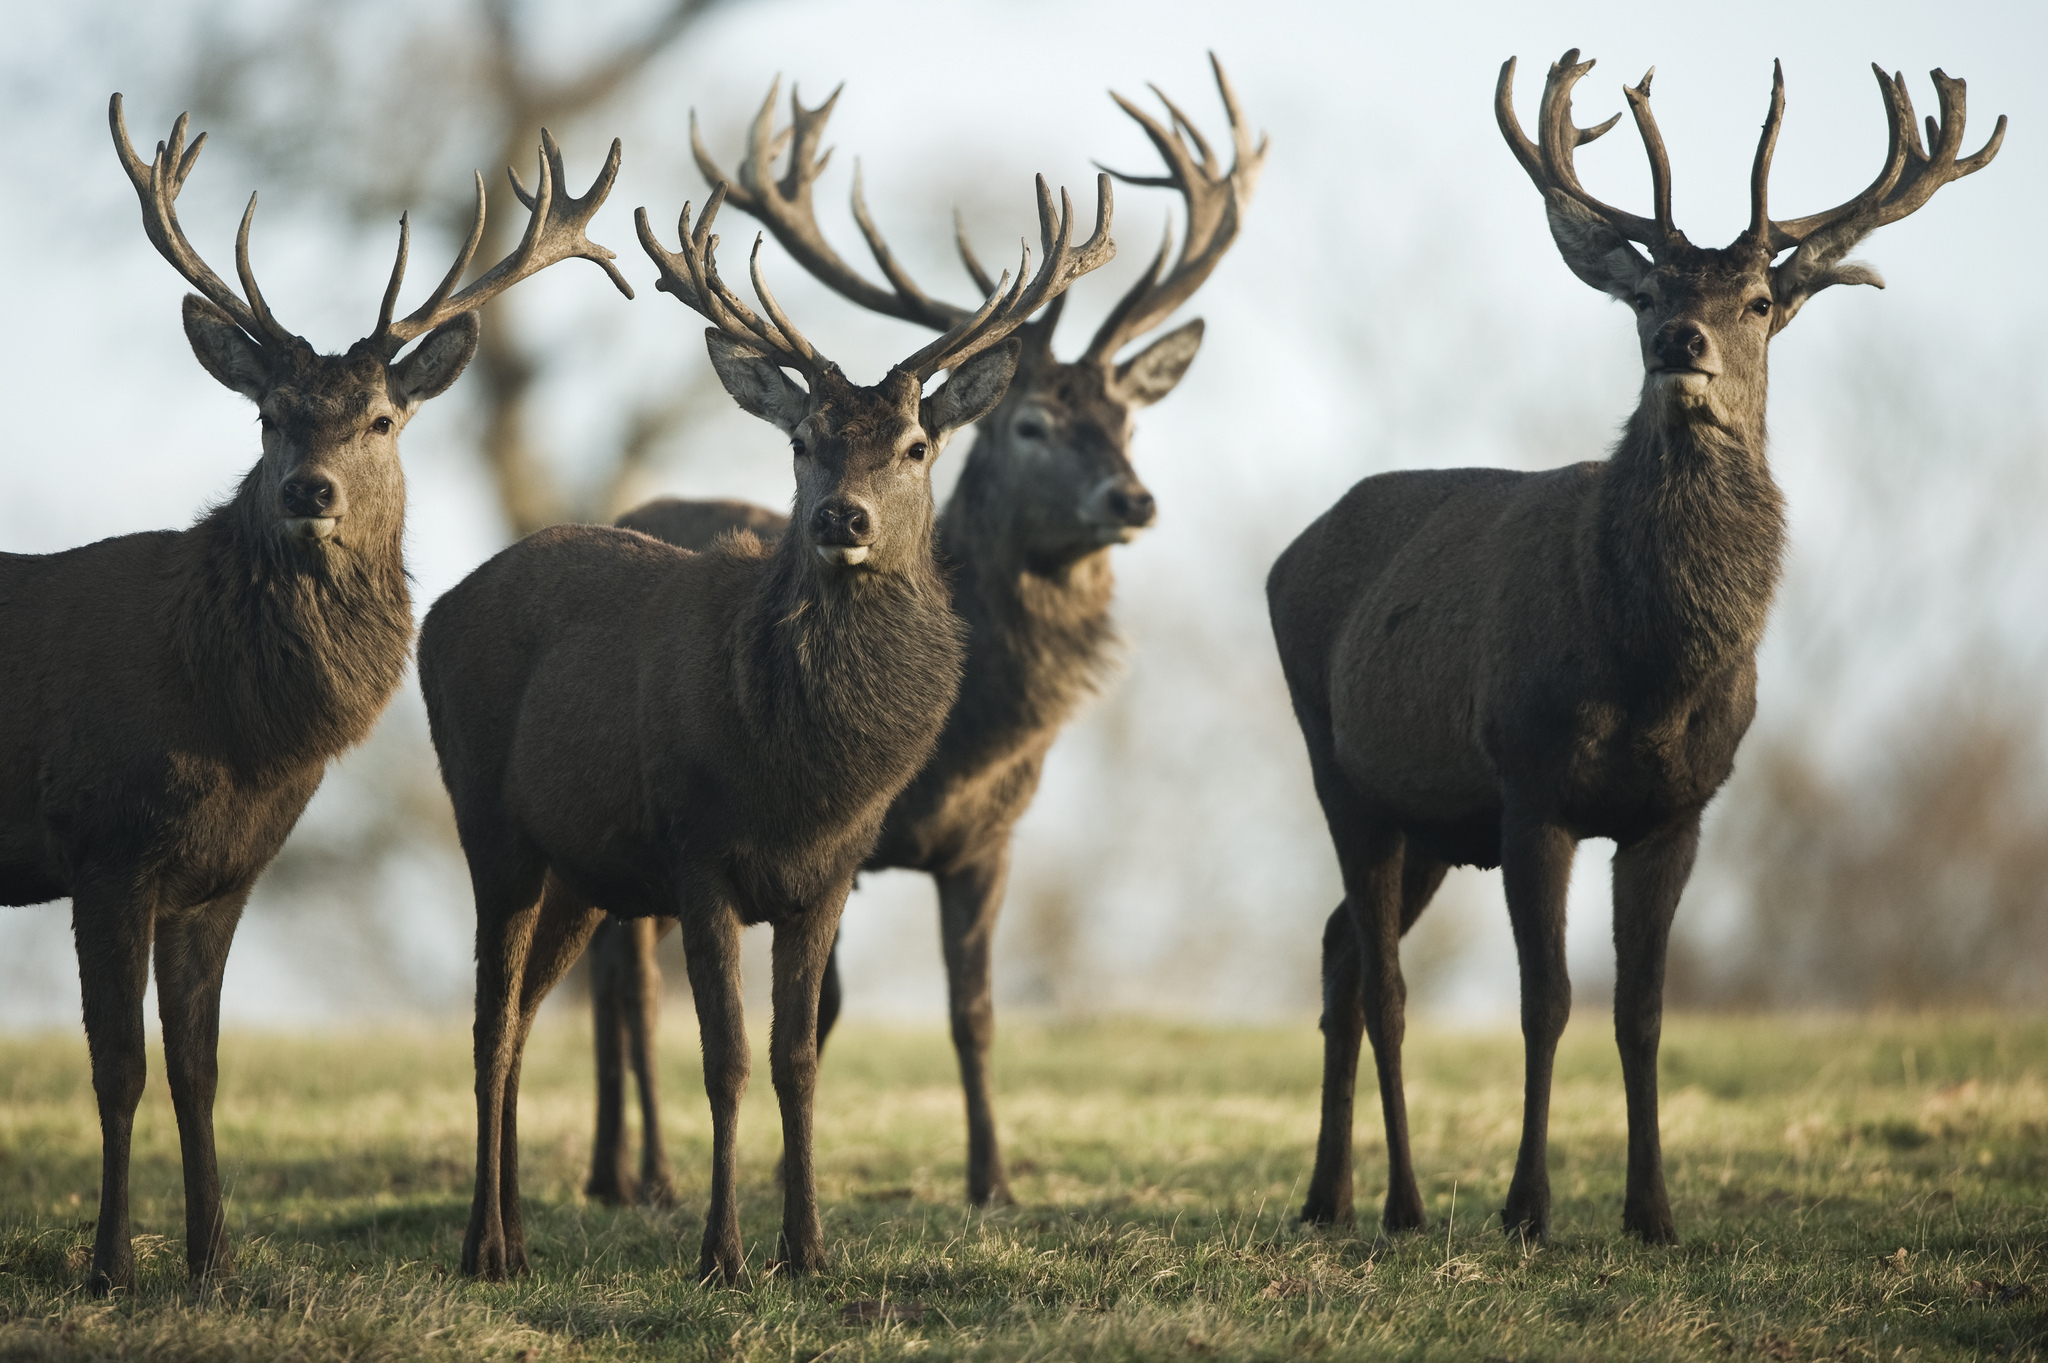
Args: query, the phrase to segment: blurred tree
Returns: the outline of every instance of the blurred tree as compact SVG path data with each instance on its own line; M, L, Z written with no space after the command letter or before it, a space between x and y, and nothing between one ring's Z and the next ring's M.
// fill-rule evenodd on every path
M473 166L485 167L490 206L476 270L510 252L525 221L498 167L517 166L528 176L539 129L598 119L650 65L676 47L718 0L658 0L613 18L510 0L458 0L438 5L371 3L301 5L269 24L216 10L189 79L194 117L260 166L265 183L328 200L358 222L383 228L406 206L431 203L446 236L459 242L468 230L471 200L451 191ZM483 339L467 385L483 410L478 449L515 537L559 521L609 519L668 434L687 416L697 395L687 386L637 401L625 415L610 462L579 490L539 448L528 403L548 364L548 351L522 330L517 306L501 300L486 307Z

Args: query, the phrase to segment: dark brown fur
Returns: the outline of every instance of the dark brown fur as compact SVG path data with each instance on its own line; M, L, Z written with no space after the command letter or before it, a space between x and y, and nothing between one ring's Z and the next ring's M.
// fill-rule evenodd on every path
M1504 133L1546 195L1553 238L1574 274L1636 309L1645 377L1638 407L1609 459L1532 474L1476 469L1387 474L1361 481L1282 553L1267 582L1274 633L1346 888L1323 937L1325 1066L1321 1134L1303 1219L1338 1222L1352 1217L1351 1108L1362 1032L1372 1039L1391 1166L1383 1224L1401 1230L1424 1222L1409 1146L1400 1059L1405 999L1398 944L1453 865L1501 866L1520 967L1527 1063L1522 1145L1502 1216L1508 1234L1544 1237L1549 1227L1547 1125L1553 1054L1571 1006L1564 952L1565 894L1577 842L1590 836L1614 839L1615 1022L1630 1117L1623 1227L1652 1243L1674 1239L1657 1130L1657 1057L1669 926L1693 863L1702 809L1725 780L1756 706L1756 653L1778 574L1784 534L1782 500L1764 457L1768 343L1814 292L1837 283L1876 283L1874 273L1839 261L1878 218L1848 216L1774 266L1763 194L1783 96L1778 86L1753 179L1753 226L1725 250L1695 248L1668 222L1668 168L1648 114L1648 80L1629 93L1653 160L1661 219L1634 219L1587 199L1569 177L1569 87L1587 68L1572 51L1550 72L1541 152L1520 135L1507 99L1514 64L1503 68L1498 106ZM1629 242L1651 244L1654 264Z
M929 464L950 431L996 404L1015 366L1014 342L962 365L930 399L900 370L874 388L856 389L830 370L805 395L766 360L712 335L713 362L741 404L781 426L796 440L800 534L785 534L771 550L747 533L724 536L699 554L616 528L564 527L538 533L489 561L434 605L420 639L421 682L478 900L479 1185L464 1253L464 1271L497 1278L525 1267L518 1208L515 1123L519 1053L539 1001L581 950L603 913L680 918L703 1039L714 1126L713 1186L698 1271L743 1278L735 1189L736 1109L749 1069L738 985L738 929L762 921L775 926L772 1062L787 1155L781 1259L794 1272L825 1262L810 1149L819 991L843 902L895 796L928 759L958 686L962 635L934 556ZM829 563L853 505L863 507L863 560Z
M422 400L452 382L475 343L473 318L446 329L396 366L359 350L338 358L261 349L209 303L187 298L186 328L202 364L260 403L264 453L231 499L185 530L130 535L47 556L0 555L0 817L0 903L29 904L70 895L105 1152L91 1284L99 1291L135 1285L128 1229L128 1144L145 1074L143 1004L153 941L167 1066L184 1156L188 1266L195 1277L230 1267L211 1127L221 976L245 899L317 788L327 761L366 735L402 677L413 626L402 552L404 493L396 433ZM311 476L331 482L336 526L325 539L303 533L285 487Z

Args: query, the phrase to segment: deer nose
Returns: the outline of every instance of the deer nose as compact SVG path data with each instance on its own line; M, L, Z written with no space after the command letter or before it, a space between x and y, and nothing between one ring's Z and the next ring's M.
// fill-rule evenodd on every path
M1710 347L1707 336L1697 324L1685 321L1675 321L1665 325L1659 332L1655 344L1655 352L1660 363L1667 369L1684 370L1700 367L1699 362L1707 357Z
M288 479L281 485L281 499L284 512L289 517L325 517L335 514L336 488L329 478L319 475L308 475Z
M1156 505L1154 497L1141 484L1132 483L1112 489L1104 501L1110 514L1127 526L1136 527L1150 526L1156 515Z
M868 508L858 500L846 497L835 497L820 505L811 517L810 532L814 543L821 545L862 546L870 544L873 539L872 517Z

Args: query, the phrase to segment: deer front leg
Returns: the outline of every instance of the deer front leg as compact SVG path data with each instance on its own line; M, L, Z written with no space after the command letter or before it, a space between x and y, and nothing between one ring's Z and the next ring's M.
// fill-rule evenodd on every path
M706 896L698 903L684 903L681 922L687 966L700 1028L705 1084L712 1115L713 1137L712 1185L698 1268L700 1281L721 1274L728 1285L738 1286L747 1281L736 1209L736 1141L739 1104L747 1084L750 1066L741 995L739 920L726 903Z
M1547 1169L1547 1123L1555 1050L1571 1012L1570 984L1565 955L1566 894L1576 845L1570 833L1555 824L1517 812L1511 805L1503 819L1503 871L1508 909L1518 956L1521 990L1521 1018L1525 1041L1525 1116L1518 1160L1503 1213L1503 1228L1509 1236L1546 1239L1551 1199Z
M585 1186L586 1195L613 1206L633 1201L637 1192L629 1167L628 1135L624 1118L625 1019L626 991L623 973L630 968L630 940L626 921L607 916L595 931L589 948L596 1078L596 1124L591 1171Z
M668 918L640 918L625 924L630 950L625 964L627 992L621 1008L631 1067L635 1077L641 1112L641 1165L638 1199L652 1206L673 1206L678 1198L661 1128L655 1060L655 1038L659 1022L662 977L655 950L660 938L675 921Z
M80 973L84 1018L103 1139L102 1184L89 1290L95 1296L136 1289L129 1225L129 1168L134 1115L146 1081L144 1013L154 912L148 896L137 887L108 880L81 883L73 897L73 926Z
M524 1049L540 1004L583 951L604 911L570 895L553 876L548 876L519 978L516 1019L509 1066L503 1082L499 1156L500 1210L507 1274L523 1276L529 1272L518 1173L517 1113Z
M972 1206L1014 1205L998 1143L990 1093L988 1062L993 1032L991 945L1007 879L1009 848L1007 841L971 865L937 875L944 958L948 974L950 1025L964 1091L968 1129L967 1194Z
M476 1181L471 1216L462 1251L461 1270L465 1275L503 1282L509 1271L504 1219L502 1158L507 1085L515 1065L518 1034L518 991L539 912L539 875L530 877L531 894L521 893L527 886L477 883L477 974L474 1054L478 1124Z
M156 930L155 957L168 1082L179 1127L183 1171L188 1272L192 1280L229 1273L234 1267L223 1215L213 1125L218 1069L219 1006L224 969L234 934L250 891L246 887L182 915L165 917Z
M826 1261L817 1197L813 1142L813 1110L818 1063L817 1034L820 990L850 882L807 912L797 912L776 920L772 955L774 1008L770 1042L771 1072L782 1119L784 1147L784 1208L778 1257L792 1274L822 1270Z
M1668 939L1678 902L1692 870L1698 844L1699 822L1696 814L1686 822L1618 850L1613 861L1614 920L1617 966L1614 1006L1616 1034L1623 1067L1629 1128L1627 1177L1623 1216L1624 1229L1651 1244L1675 1243L1676 1238L1662 1171L1658 1108L1658 1056Z

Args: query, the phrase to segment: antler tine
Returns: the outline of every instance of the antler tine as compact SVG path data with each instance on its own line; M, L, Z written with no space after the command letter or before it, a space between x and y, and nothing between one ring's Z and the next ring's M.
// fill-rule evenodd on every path
M560 261L577 256L597 263L626 298L634 297L631 287L613 264L616 254L586 237L587 225L608 196L622 162L622 143L614 138L605 164L582 197L569 196L563 184L565 171L560 147L547 129L541 131L539 178L536 189L529 192L514 171L507 169L515 193L531 214L519 246L480 277L455 294L448 293L466 269L481 238L485 213L482 178L477 176L478 204L470 237L456 263L424 305L399 321L381 325L373 337L392 355L407 342L460 314L478 309L516 283Z
M1655 72L1653 67L1648 70L1638 86L1623 88L1641 136L1651 165L1653 185L1653 210L1658 233L1667 238L1676 235L1671 203L1671 170L1667 151L1650 107L1650 85Z
M1768 249L1772 255L1806 241L1817 232L1838 225L1855 228L1858 235L1904 218L1925 204L1942 185L1971 174L1990 163L2000 149L2008 120L2001 114L1987 143L1970 157L1958 159L1966 124L1966 84L1937 69L1931 73L1940 103L1940 119L1928 118L1928 146L1922 146L1912 102L1902 73L1888 74L1874 63L1872 68L1884 100L1888 124L1889 144L1886 160L1877 178L1860 194L1831 210L1794 220L1768 222Z
M1607 222L1620 234L1649 248L1656 256L1677 234L1662 221L1633 214L1597 199L1584 188L1577 175L1574 160L1575 149L1602 136L1618 122L1619 114L1589 128L1579 128L1574 122L1571 105L1573 87L1597 64L1591 59L1579 63L1577 49L1570 49L1548 72L1540 108L1538 142L1548 184ZM1669 159L1662 157L1662 139L1647 111L1647 75L1644 87L1629 99L1651 161L1654 196L1669 197Z
M393 268L381 301L378 322L372 336L380 336L386 333L390 325L408 261L409 251L409 212L401 212L400 237Z
M1007 338L1043 306L1064 292L1077 279L1111 259L1116 249L1109 235L1113 212L1113 192L1108 174L1097 174L1097 220L1091 237L1076 248L1071 242L1073 212L1070 196L1062 189L1056 227L1052 211L1050 190L1043 176L1036 177L1045 257L1036 275L1029 275L1029 247L1025 246L1015 284L1003 291L1010 278L1006 272L979 311L896 366L923 381L944 369L953 368Z
M768 356L777 363L797 370L813 381L833 366L793 328L767 289L758 261L762 240L759 235L749 264L755 287L771 320L762 321L719 278L714 257L719 240L709 229L729 194L729 186L722 181L707 202L693 231L689 204L684 205L678 224L681 250L672 254L658 241L643 206L635 212L636 234L661 275L657 288L674 296L711 322L716 330Z
M953 210L956 244L963 263L971 278L984 296L996 291L996 285L979 262L969 241L963 216L957 207Z
M1768 180L1776 143L1782 123L1785 105L1784 81L1781 62L1774 59L1773 87L1769 107L1753 165L1751 189L1752 197L1752 219L1746 235L1759 242L1764 241L1769 228L1767 205Z
M780 90L778 77L751 126L746 154L740 165L738 182L730 187L729 202L762 223L792 257L813 277L862 308L941 330L955 326L969 315L965 310L927 295L902 269L871 220L862 195L858 168L852 195L852 211L870 249L891 287L885 290L864 277L841 258L825 239L815 217L813 190L832 153L816 151L843 85L818 107L806 110L792 86L790 126L777 133L773 128L774 107ZM700 171L714 184L728 180L703 145L694 112L691 117L692 150ZM791 155L786 171L777 181L771 165L786 147Z
M262 300L247 262L247 241L255 200L253 194L238 235L236 263L249 301L240 296L208 266L189 242L177 217L175 202L205 143L206 133L184 145L190 117L182 113L175 122L168 140L158 143L153 161L145 162L134 149L126 126L122 95L117 92L110 97L109 125L118 156L138 196L146 236L160 253L189 283L259 343L290 346L305 343L277 323Z
M1234 241L1263 164L1269 141L1262 136L1255 148L1223 66L1212 51L1209 57L1230 125L1234 155L1230 170L1223 174L1218 156L1187 115L1155 86L1154 91L1168 111L1173 127L1165 127L1135 104L1112 92L1115 102L1140 125L1166 165L1165 176L1143 177L1108 171L1127 183L1176 189L1182 195L1187 219L1180 256L1171 270L1147 272L1115 306L1090 341L1085 358L1107 364L1126 343L1161 323L1202 285Z

